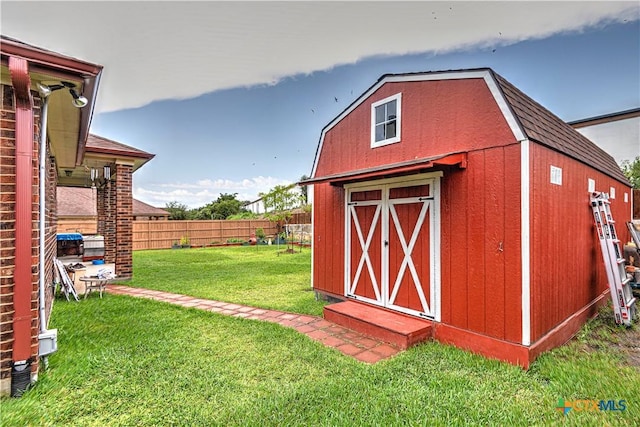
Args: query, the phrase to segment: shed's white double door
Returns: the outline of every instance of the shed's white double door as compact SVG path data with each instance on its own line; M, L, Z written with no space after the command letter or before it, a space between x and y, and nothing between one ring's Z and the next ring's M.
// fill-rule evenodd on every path
M359 183L345 186L346 200L345 296L410 314L439 320L439 202L439 176L434 177Z

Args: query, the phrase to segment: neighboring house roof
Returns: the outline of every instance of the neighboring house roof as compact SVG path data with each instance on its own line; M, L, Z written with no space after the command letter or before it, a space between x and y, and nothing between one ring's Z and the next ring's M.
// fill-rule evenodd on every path
M96 135L90 134L87 140L86 150L87 152L96 153L109 154L144 159L148 160L152 159L155 155L133 147Z
M597 144L608 153L612 155L617 162L622 165L626 161L631 162L640 155L640 108L626 110L574 121L567 123L579 132Z
M57 217L97 217L96 191L94 188L80 187L57 187ZM170 216L169 211L154 207L138 200L133 199L133 216Z
M528 139L565 154L600 171L617 180L629 185L628 181L613 158L593 142L578 132L569 125L519 90L505 79L489 68L395 74L385 74L323 129L317 150L310 182L314 181L316 169L325 134L379 88L387 82L461 79L466 78L483 78L492 89L496 100L517 139Z
M640 117L640 108L631 109L592 117L568 122L574 129L578 129L583 127L596 125L606 123L638 117Z
M152 206L145 203L136 199L133 199L133 216L170 216L169 212L163 209Z
M93 217L97 216L96 190L92 188L78 187L57 187L57 217Z

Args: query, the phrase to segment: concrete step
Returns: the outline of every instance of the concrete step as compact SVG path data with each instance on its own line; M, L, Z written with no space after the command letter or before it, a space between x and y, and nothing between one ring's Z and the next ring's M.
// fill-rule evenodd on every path
M402 314L359 302L351 301L346 301L324 306L324 318L329 321L372 337L392 344L402 349L406 349L421 342L428 340L432 335L432 322Z

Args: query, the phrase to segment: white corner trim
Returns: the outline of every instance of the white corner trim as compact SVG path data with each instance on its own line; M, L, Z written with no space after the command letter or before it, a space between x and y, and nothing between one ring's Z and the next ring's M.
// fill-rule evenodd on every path
M435 301L433 309L434 319L437 322L441 322L441 248L441 218L440 203L441 199L440 182L440 177L435 177L433 183L433 193L434 201L433 205L434 211L433 222L431 230L434 234L433 257L433 265L434 289L431 298Z
M314 270L315 253L315 249L316 245L315 240L316 236L315 229L315 214L316 210L312 209L311 216L311 248L310 246L311 252L311 268L310 285L311 289L315 289L315 283L314 276L315 268ZM311 188L312 198L316 195L313 194L314 185L310 185ZM313 201L312 204L313 207Z
M528 140L521 141L521 250L522 296L522 344L528 347L531 343L531 317L530 282L531 278L530 271L530 162L530 145Z

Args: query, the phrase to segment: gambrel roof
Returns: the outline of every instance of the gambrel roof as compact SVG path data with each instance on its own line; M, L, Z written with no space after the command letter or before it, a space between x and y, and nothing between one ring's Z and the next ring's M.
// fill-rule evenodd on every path
M359 97L323 129L317 149L310 181L319 181L326 177L316 177L316 170L324 139L326 133L383 85L392 82L433 81L483 78L517 141L531 140L568 156L598 170L628 186L628 181L613 157L601 149L593 142L574 129L568 124L522 92L490 68L471 69L382 75L380 79ZM424 159L429 162L434 159Z

